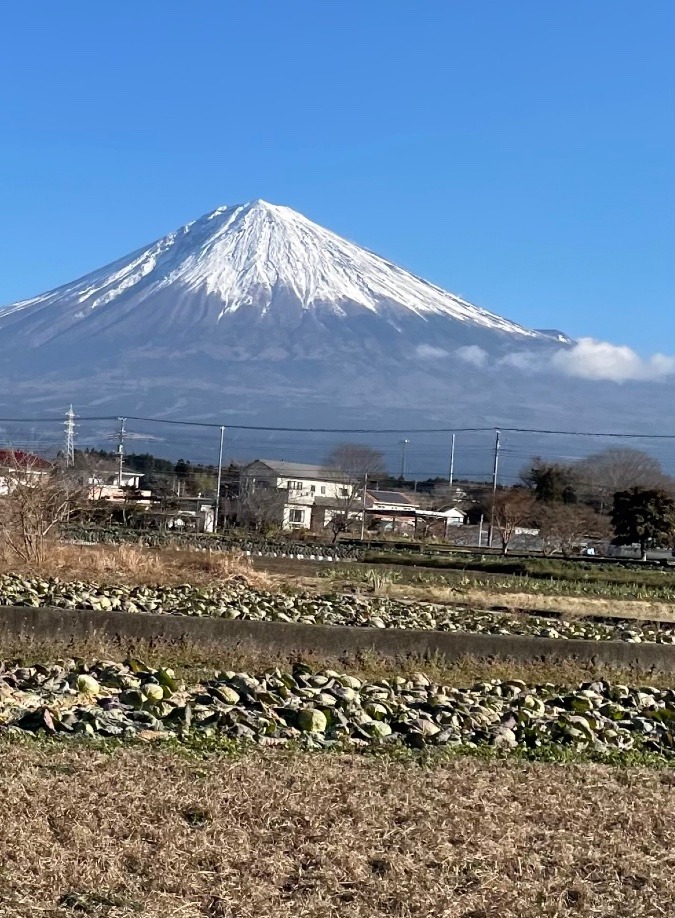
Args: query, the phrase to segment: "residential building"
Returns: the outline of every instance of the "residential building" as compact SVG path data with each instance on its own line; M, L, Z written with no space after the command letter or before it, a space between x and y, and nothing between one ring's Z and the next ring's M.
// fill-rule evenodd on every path
M445 519L448 526L460 526L465 523L466 513L453 505L448 507L441 507L437 512L439 516Z
M315 465L273 460L257 460L242 468L240 475L239 518L278 524L285 530L324 528L336 512L352 512L359 499L341 472Z
M16 484L31 484L36 483L51 470L51 464L37 455L20 450L0 449L0 496L4 496L10 493Z
M465 513L454 506L435 511L421 508L419 496L405 492L391 491L367 490L365 503L368 528L412 534L418 534L418 529L421 523L429 533L445 537L450 526L462 526L465 521Z
M141 479L144 477L142 473L122 471L121 475L117 472L103 472L88 476L86 483L89 488L89 496L91 500L103 500L115 502L122 502L128 500L133 495L134 502L141 505L150 505L152 496L151 490L141 488Z
M415 531L416 515L419 511L420 505L418 498L403 492L386 490L372 490L368 489L365 498L366 522L367 528L383 531L396 531L411 534Z

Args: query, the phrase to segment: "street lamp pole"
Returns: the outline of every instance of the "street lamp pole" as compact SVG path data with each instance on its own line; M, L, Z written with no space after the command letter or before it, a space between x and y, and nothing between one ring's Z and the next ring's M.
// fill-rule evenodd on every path
M220 499L222 479L222 469L225 427L221 425L220 430L219 455L218 464L218 470L216 494L215 505L214 532L215 534L218 530L218 526L220 507Z
M499 462L500 442L500 432L497 428L494 450L493 470L492 487L492 498L490 510L490 516L488 538L488 547L492 547L494 531L495 504L497 491Z
M401 465L400 478L402 481L405 479L406 463L406 448L411 441L408 439L403 439L401 442Z

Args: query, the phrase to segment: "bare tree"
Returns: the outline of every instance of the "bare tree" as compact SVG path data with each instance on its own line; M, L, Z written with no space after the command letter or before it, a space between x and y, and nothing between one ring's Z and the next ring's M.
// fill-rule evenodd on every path
M535 500L533 494L528 490L520 488L512 488L498 491L494 498L490 500L488 508L493 524L499 535L502 549L502 554L506 555L510 544L518 528L522 527L531 521L535 513Z
M335 491L333 497L335 509L331 516L329 525L333 533L333 543L337 540L338 536L349 528L350 521L357 516L360 502L367 480L388 477L384 455L378 450L364 444L352 443L342 443L333 448L326 458L326 476L335 481Z
M607 537L612 533L607 517L600 515L588 507L559 503L550 503L536 508L536 513L539 523L540 534L543 544L543 552L546 556L560 551L566 557L578 551L581 543L585 538L595 540Z
M248 481L241 484L238 503L238 517L241 522L263 533L267 533L276 528L280 528L283 523L283 514L286 492L268 485L261 481Z
M606 512L612 505L613 496L616 492L637 488L672 491L674 482L667 476L658 460L641 450L620 447L607 449L587 457L576 464L576 471L580 484L580 495L584 501L592 504L601 512Z
M45 560L50 539L54 538L60 525L67 520L75 509L82 507L86 497L86 489L75 478L56 466L50 466L38 457L24 455L21 460L7 466L2 472L3 490L0 512L0 536L14 557L32 566L40 566Z
M382 452L365 444L351 443L337 444L326 457L325 466L328 470L339 473L342 479L357 484L361 484L367 475L370 480L388 477L385 458Z

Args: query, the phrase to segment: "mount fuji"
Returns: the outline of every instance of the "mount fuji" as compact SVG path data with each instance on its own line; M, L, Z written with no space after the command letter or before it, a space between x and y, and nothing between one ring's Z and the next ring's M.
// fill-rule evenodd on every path
M643 382L632 387L584 380L562 375L555 368L575 343L559 330L532 330L467 302L323 228L289 208L260 201L219 208L122 259L52 291L0 309L0 402L5 412L60 410L71 401L84 411L238 423L374 427L481 425L608 427L619 410L624 423L647 429L671 397L664 387ZM644 390L650 390L652 411L645 411Z

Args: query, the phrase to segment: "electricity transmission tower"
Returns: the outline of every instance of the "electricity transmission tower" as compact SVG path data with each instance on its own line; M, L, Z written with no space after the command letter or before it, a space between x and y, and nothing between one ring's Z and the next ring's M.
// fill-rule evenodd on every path
M66 414L64 423L65 433L65 437L64 450L66 467L74 467L74 450L75 426L75 414L71 403Z

